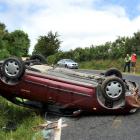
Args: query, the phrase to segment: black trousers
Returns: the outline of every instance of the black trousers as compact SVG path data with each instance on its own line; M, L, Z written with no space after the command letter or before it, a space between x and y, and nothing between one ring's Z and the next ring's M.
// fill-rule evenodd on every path
M130 62L126 62L124 66L124 71L123 72L127 71L126 70L127 67L129 73L130 71Z

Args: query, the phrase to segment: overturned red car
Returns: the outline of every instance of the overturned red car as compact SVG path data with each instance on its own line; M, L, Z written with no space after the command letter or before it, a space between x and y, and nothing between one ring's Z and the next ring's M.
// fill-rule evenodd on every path
M84 111L88 112L103 113L122 113L133 112L137 110L140 106L139 96L138 89L138 85L134 82L123 79L121 72L114 68L108 70L103 74L88 74L64 68L54 67L50 67L44 64L40 65L31 61L23 61L20 59L13 57L5 60L1 63L0 68L0 95L12 102L18 105L20 105L33 108L42 109L49 111L55 112L56 114L69 115L75 115L79 114Z

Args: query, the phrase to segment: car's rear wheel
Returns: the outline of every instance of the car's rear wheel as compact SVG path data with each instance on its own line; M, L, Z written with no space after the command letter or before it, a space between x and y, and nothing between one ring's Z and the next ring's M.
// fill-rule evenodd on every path
M65 68L68 68L68 66L69 65L65 64Z
M108 70L103 74L106 76L110 76L115 75L117 77L122 78L122 74L119 70L115 68L112 68Z
M125 93L125 86L123 82L120 78L114 76L112 77L107 77L103 82L101 87L102 91L102 93L105 99L111 101L117 101L124 97Z
M15 80L20 79L23 75L25 71L25 67L24 64L21 59L15 58L16 57L12 57L7 59L3 62L1 70L2 72L2 76L3 76L9 79Z

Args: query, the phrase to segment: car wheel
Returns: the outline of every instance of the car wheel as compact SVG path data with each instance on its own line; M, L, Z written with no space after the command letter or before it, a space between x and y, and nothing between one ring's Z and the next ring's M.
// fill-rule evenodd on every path
M106 76L110 76L115 75L117 77L122 78L122 74L119 70L115 68L112 68L108 70L103 74Z
M30 60L36 60L37 63L45 63L46 61L44 56L40 54L33 54L30 58Z
M9 58L4 61L2 65L1 72L2 70L2 75L7 78L10 79L14 80L18 79L22 77L25 71L25 67L23 61L17 58L13 57L14 58Z
M65 64L65 68L68 68L68 66L69 65Z
M105 99L111 101L117 101L123 98L125 94L125 86L123 82L120 78L116 77L107 77L103 82L101 86L102 93Z

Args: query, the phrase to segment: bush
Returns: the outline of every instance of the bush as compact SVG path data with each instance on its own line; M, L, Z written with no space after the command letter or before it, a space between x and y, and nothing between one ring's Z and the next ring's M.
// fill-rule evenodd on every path
M9 57L10 55L7 49L1 49L0 52L0 59L3 59Z

